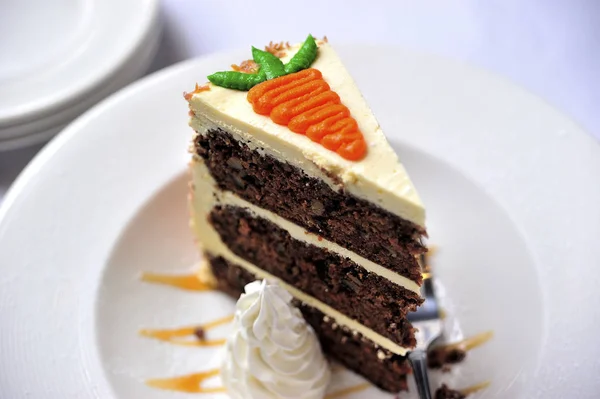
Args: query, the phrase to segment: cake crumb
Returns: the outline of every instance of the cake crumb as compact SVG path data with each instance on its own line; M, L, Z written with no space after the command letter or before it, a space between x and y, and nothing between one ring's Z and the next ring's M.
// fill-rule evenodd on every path
M201 341L205 341L205 332L204 328L200 327L197 327L194 331L194 335Z
M441 369L445 372L444 366L448 364L455 364L460 362L465 359L466 355L466 351L459 348L452 348L438 347L430 349L427 355L428 367L434 369Z
M195 89L191 92L184 92L183 95L185 100L190 101L193 96L193 95L201 92L210 90L210 86L207 84L200 86L196 83L195 85Z
M449 388L446 384L442 384L442 386L436 390L434 398L437 399L463 399L467 397L461 392L456 390L454 390Z

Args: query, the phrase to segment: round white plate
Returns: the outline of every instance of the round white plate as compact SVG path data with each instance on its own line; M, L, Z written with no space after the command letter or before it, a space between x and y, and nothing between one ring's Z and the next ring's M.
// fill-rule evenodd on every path
M495 333L493 340L469 353L468 359L449 374L433 376L459 389L489 379L491 386L477 395L482 398L595 398L600 386L597 376L600 345L595 344L600 327L599 294L600 234L600 147L573 123L531 95L487 73L452 61L389 48L354 46L339 49L414 180L427 207L430 241L440 248L434 267L453 329L448 332L454 337L469 336L491 329ZM186 182L187 147L191 136L183 94L210 73L247 57L248 50L183 63L140 81L95 107L69 126L32 161L8 193L0 212L0 387L3 398L188 398L186 394L156 390L143 385L146 378L172 376L205 370L215 364L215 350L179 347L139 337L136 332L143 327L167 328L202 323L230 313L234 302L219 293L195 293L139 282L140 271L187 272L198 259L187 225ZM374 389L353 397L390 398ZM342 373L340 384L349 383L350 373Z
M140 0L123 2L116 0L63 0L50 2L41 0L23 0L15 2L1 2L0 7L2 18L0 41L0 52L3 56L0 65L0 127L17 125L29 120L40 118L76 102L117 71L153 30L158 13L158 0Z

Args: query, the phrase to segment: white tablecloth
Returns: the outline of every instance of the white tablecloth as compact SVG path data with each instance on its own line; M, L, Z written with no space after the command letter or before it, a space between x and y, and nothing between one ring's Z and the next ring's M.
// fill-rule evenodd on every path
M472 0L458 1L422 0L408 1L304 0L300 1L220 0L163 0L165 27L164 39L153 70L189 58L227 49L263 45L272 40L302 41L308 32L318 36L327 35L331 43L377 43L402 46L459 59L495 72L536 94L571 117L595 137L600 138L600 0ZM0 200L13 179L40 147L0 154Z

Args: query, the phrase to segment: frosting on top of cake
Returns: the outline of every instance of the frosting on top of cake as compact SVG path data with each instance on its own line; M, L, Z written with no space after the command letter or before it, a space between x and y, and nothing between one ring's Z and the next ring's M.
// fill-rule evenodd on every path
M303 169L307 174L320 178L360 198L366 199L395 214L420 226L425 226L425 209L406 171L388 142L380 126L359 90L338 56L329 44L320 42L317 58L311 67L320 71L332 90L339 95L343 104L349 109L365 139L368 148L366 156L358 161L347 160L304 135L292 132L287 126L278 125L267 116L257 114L247 99L247 92L228 89L210 84L210 89L194 93L189 100L191 109L196 115L205 117L224 129L236 134L248 142L254 141L256 146L266 153ZM288 48L282 61L287 62L300 48L299 44Z

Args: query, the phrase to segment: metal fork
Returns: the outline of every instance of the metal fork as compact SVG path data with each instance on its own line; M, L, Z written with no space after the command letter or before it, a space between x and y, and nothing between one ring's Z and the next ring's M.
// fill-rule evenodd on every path
M425 298L424 303L414 312L408 314L407 318L418 331L415 333L417 345L408 355L408 359L412 367L415 380L420 399L431 399L432 397L429 385L427 362L427 351L433 342L441 336L442 330L442 322L437 302L434 293L433 283L426 265L424 257L421 257L424 274L424 282L421 289L422 296Z

